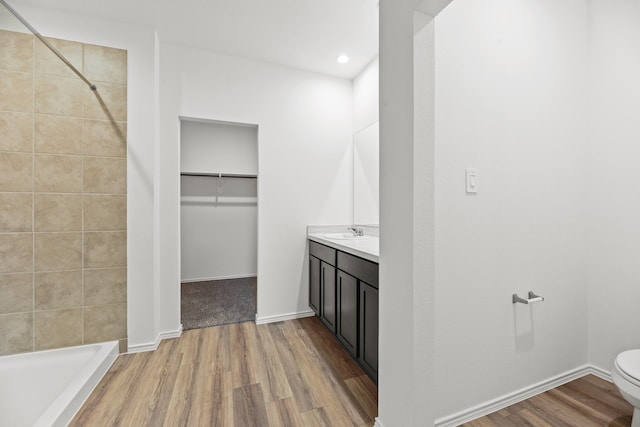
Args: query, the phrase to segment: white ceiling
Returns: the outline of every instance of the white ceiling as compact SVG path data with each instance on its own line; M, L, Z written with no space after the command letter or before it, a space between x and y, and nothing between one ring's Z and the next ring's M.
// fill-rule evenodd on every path
M133 0L23 0L28 4L71 12L75 14L156 27L162 41L192 46L234 55L253 58L301 69L352 79L378 53L378 13L377 0ZM336 62L336 56L346 53L351 59L348 64L341 65ZM20 12L18 4L8 1Z

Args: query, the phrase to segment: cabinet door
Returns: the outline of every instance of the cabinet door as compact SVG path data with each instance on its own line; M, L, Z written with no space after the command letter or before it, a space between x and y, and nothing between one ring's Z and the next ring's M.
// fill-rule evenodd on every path
M321 274L320 265L321 261L317 258L313 256L309 256L309 305L312 310L317 314L315 315L320 315L320 290Z
M372 379L377 384L378 358L378 290L364 282L360 282L360 351L359 360L363 368Z
M337 320L337 330L336 334L347 350L353 357L357 357L358 337L358 280L354 277L338 269L337 274L337 299L338 303Z
M335 334L336 330L336 290L335 267L325 263L326 262L321 262L320 266L321 274L321 319L330 331Z

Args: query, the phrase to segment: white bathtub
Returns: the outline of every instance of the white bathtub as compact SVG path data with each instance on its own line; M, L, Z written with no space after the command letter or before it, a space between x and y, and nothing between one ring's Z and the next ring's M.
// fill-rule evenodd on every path
M31 427L67 426L76 413L118 356L118 341L20 354L0 357L0 426Z

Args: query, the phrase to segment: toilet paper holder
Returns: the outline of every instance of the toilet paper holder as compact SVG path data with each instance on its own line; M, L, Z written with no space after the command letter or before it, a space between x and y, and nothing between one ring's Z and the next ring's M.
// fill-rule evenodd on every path
M528 299L523 298L514 293L512 296L512 303L515 304L515 303L530 304L544 301L544 297L540 296L536 294L532 291L528 291Z

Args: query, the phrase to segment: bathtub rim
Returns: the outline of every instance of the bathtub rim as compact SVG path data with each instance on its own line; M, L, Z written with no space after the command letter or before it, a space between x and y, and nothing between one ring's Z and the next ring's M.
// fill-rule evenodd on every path
M47 408L38 418L32 427L66 427L77 413L117 358L119 354L119 341L110 341L108 342L98 343L40 351L25 354L41 354L70 351L77 348L99 347L98 351L76 374L64 390Z

